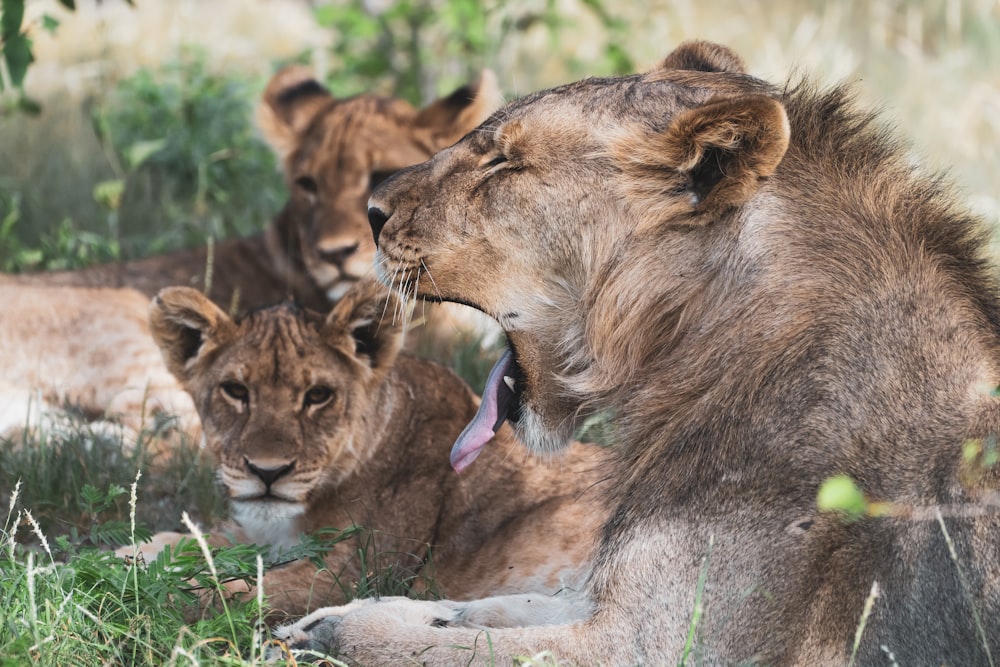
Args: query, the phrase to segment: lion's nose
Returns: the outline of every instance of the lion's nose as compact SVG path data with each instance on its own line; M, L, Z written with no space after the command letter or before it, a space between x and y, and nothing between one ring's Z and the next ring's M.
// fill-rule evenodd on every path
M293 470L295 463L294 461L286 464L275 466L259 466L250 460L245 458L245 462L249 470L264 482L267 487L270 487L273 483Z
M378 244L380 234L389 217L389 215L375 205L370 205L368 209L368 219L371 226L374 240L377 246Z

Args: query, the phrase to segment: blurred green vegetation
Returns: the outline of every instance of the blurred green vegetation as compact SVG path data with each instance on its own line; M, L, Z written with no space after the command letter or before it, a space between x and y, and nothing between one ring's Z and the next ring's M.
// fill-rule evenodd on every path
M206 239L248 234L260 228L282 205L285 191L271 151L256 134L251 122L253 106L263 82L237 73L225 75L208 70L203 51L187 49L180 58L154 71L143 69L119 82L104 98L89 104L90 136L101 152L87 160L91 166L52 180L47 174L58 170L59 150L54 146L28 170L26 183L0 182L0 269L7 271L72 268L92 263L134 257L204 243ZM19 117L14 123L22 125L38 121ZM56 109L54 123L64 112Z
M540 31L553 48L579 28L579 21L564 17L556 0L519 4L495 0L399 0L385 4L381 11L371 11L372 3L365 0L347 0L321 4L314 10L317 23L337 35L331 50L337 64L331 83L355 90L369 90L380 87L415 104L430 101L444 89L451 89L474 77L481 68L494 66L491 61L502 57L501 51L529 31ZM618 74L631 72L635 65L620 45L626 23L613 15L602 0L586 0L583 5L590 17L596 20L600 29L592 38L598 40L599 62L572 62L570 68L582 74Z

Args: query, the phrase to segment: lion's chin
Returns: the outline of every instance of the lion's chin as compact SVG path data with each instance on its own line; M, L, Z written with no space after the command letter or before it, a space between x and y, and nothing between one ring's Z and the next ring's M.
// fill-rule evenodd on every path
M537 455L549 455L557 453L568 447L573 440L574 432L573 428L566 429L546 423L544 419L527 404L523 404L520 413L520 419L512 425L516 436L530 451Z

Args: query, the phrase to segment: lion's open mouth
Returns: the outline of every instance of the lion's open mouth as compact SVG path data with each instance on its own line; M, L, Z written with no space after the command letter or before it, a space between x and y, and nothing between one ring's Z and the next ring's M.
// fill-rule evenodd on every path
M471 464L479 454L482 448L496 433L507 419L516 422L520 415L521 389L523 382L523 374L512 349L508 348L501 356L491 371L483 391L482 401L475 417L465 428L455 443L450 456L451 465L457 472L461 472Z

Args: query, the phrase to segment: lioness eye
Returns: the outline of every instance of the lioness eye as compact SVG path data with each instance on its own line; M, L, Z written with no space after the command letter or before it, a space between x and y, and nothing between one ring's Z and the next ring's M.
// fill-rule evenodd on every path
M304 407L309 407L323 404L329 401L334 393L329 387L318 385L309 389L305 394L303 402Z
M298 177L294 180L294 185L303 191L310 195L316 195L318 191L318 187L316 181L312 177L303 175Z
M222 383L221 387L222 391L229 397L237 401L243 402L247 402L249 398L249 391L246 386L238 382L232 381Z

